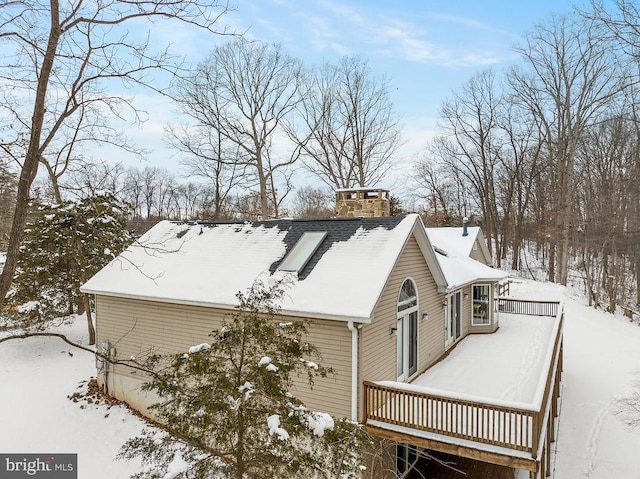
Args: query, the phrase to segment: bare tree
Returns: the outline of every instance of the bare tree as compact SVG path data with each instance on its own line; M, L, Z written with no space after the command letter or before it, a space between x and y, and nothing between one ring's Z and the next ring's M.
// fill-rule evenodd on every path
M173 138L183 151L187 149L198 158L213 162L226 171L228 181L233 184L242 173L250 188L256 185L260 203L261 216L267 218L270 212L277 214L278 203L283 195L274 187L297 158L297 154L292 147L288 153L282 145L275 151L274 142L285 140L284 125L290 115L300 101L300 89L302 70L300 61L288 55L281 46L237 39L216 48L198 67L192 76L180 82L177 95L181 111L193 120L199 132L195 138Z
M615 44L621 47L624 53L637 61L640 54L640 5L634 0L612 0L606 3L601 0L591 0L590 5L592 9L578 11L582 16L590 21L593 20L604 27L604 31L608 39L613 39Z
M330 218L334 213L334 197L333 193L325 189L311 186L304 186L295 190L295 195L292 204L293 215L298 218L309 219Z
M555 218L554 239L557 277L549 278L562 284L567 284L569 253L569 235L573 205L574 167L578 144L587 126L597 121L604 110L612 104L628 83L629 78L609 44L602 36L593 21L560 17L552 17L548 24L540 25L526 36L523 46L516 49L526 63L526 68L514 68L509 77L513 91L519 101L529 109L541 126L545 140L544 153L552 160L553 198L552 208Z
M24 156L21 160L15 212L7 252L7 261L0 277L0 302L3 301L12 279L26 221L29 192L41 162L49 160L51 151L64 151L53 146L65 129L79 124L79 118L90 110L122 114L120 109L128 105L120 96L106 93L106 86L111 79L131 85L149 84L146 75L152 70L169 67L168 52L152 53L148 40L136 41L128 34L126 25L137 19L159 20L174 19L215 32L218 20L228 9L226 3L215 0L187 0L183 1L153 0L138 1L110 0L95 2L49 0L48 5L33 0L15 0L0 3L0 39L6 52L0 64L0 79L7 85L0 117L17 131L16 140L25 140ZM31 111L22 111L15 105L30 105ZM18 97L20 102L10 101Z
M122 195L124 200L131 206L133 214L133 218L138 220L143 218L143 203L144 205L143 196L143 182L142 171L138 169L132 168L127 170L124 176L123 181Z
M394 164L394 157L400 145L400 134L399 121L390 98L390 84L387 78L374 76L366 61L358 57L344 57L338 65L324 64L313 72L309 79L308 90L300 107L301 120L290 131L290 136L295 139L305 159L305 166L328 186L335 189L359 186L373 186L382 180Z
M222 133L221 125L212 128L210 123L219 121L220 115L208 116L206 121L196 121L194 109L187 103L179 102L182 111L193 118L195 123L191 125L168 125L165 129L165 138L167 143L181 154L180 164L188 175L201 178L210 186L212 194L209 213L212 220L219 220L223 215L224 206L228 196L234 189L246 183L246 172L247 166L242 159L242 150L237 144L228 140ZM207 106L215 110L220 107L214 103L219 99L215 97L210 99L213 103Z
M430 144L424 156L418 160L414 166L415 173L414 178L417 185L416 194L420 201L424 202L423 220L427 226L443 226L452 225L458 220L472 213L468 189L457 171L453 171L442 161L442 154L447 155L439 148L440 142L436 140Z
M143 158L147 151L132 144L123 132L117 130L109 125L109 119L96 104L98 102L80 100L77 113L72 114L67 121L63 122L58 130L54 132L46 153L41 156L40 164L45 170L51 185L51 191L56 202L61 203L63 199L61 179L77 169L83 169L84 165L92 161L86 157L86 146L105 145L110 145L134 155ZM114 98L106 102L111 110L115 110L123 100ZM93 91L91 95L106 98L105 92ZM82 98L87 98L87 92L80 92ZM69 92L65 92L66 97Z
M467 187L471 188L482 214L485 232L489 240L490 251L494 240L500 250L499 219L496 186L496 171L500 164L499 160L504 146L504 138L500 133L498 125L499 110L502 98L495 85L495 77L493 71L487 70L474 76L458 91L454 92L451 99L443 102L440 115L443 134L437 141L441 159L450 171L456 171L465 181Z
M0 162L0 247L4 251L8 241L11 224L11 220L13 213L17 184L17 178L14 170L11 166L5 162Z
M64 181L60 182L59 188L65 195L80 199L90 196L96 196L103 193L109 193L119 199L124 199L124 194L123 190L126 171L122 163L118 162L114 163L103 161L82 161L77 164L66 176Z

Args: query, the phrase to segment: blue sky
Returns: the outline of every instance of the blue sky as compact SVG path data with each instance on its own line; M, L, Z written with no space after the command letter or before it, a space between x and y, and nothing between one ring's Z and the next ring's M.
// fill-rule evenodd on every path
M367 59L374 73L389 77L395 107L402 120L405 143L399 155L407 166L435 132L439 106L444 99L474 73L490 66L499 70L518 60L512 49L524 32L551 15L571 12L572 1L566 0L412 0L406 1L356 0L240 0L236 10L222 20L238 31L247 31L247 36L264 41L281 43L290 54L301 59L309 66L326 60L334 62L344 55L356 54ZM176 49L195 64L223 39L219 37L204 37L174 26L169 30L153 31L154 35L171 41ZM168 154L156 140L164 121L170 119L170 115L160 113L160 108L167 112L166 101L149 98L152 119L134 136L155 150L154 158L163 164Z

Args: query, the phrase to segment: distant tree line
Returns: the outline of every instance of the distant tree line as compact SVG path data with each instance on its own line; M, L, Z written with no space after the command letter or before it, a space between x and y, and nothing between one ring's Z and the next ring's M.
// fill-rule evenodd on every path
M135 225L149 225L163 219L186 221L194 220L219 221L255 220L261 218L262 211L258 194L241 188L226 195L223 201L216 197L215 187L196 174L182 175L164 168L150 165L139 167L126 167L121 163L91 163L85 162L66 176L59 186L64 198L75 200L106 193L111 194L129 206L129 223ZM331 217L334 213L334 194L327 188L308 186L296 187L286 208L280 211L281 215L294 217L315 218ZM41 181L35 184L33 195L43 201L55 201L49 182Z
M502 74L490 69L477 73L443 102L440 114L440 134L432 140L415 170L428 223L444 223L454 217L471 216L483 226L499 266L510 256L512 269L526 269L528 244L546 268L548 279L565 285L571 280L582 282L592 301L614 311L617 305L640 303L637 286L640 272L640 146L638 53L640 16L637 3L630 0L615 0L610 6L594 1L589 11L579 11L577 15L556 16L530 30L516 49L520 60ZM578 272L578 278L569 278L569 270Z

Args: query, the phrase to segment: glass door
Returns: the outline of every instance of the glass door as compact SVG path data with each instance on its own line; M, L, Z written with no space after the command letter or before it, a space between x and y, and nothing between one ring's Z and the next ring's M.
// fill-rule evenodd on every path
M445 340L445 347L448 347L454 343L461 335L461 323L462 303L461 299L462 293L459 291L448 296L446 301Z
M418 310L417 293L415 285L411 279L407 279L403 284L398 297L396 333L397 337L397 381L405 381L412 375L417 372L418 330Z
M397 333L397 377L398 381L405 381L412 375L417 372L418 329L418 312L415 310L398 317L396 333Z

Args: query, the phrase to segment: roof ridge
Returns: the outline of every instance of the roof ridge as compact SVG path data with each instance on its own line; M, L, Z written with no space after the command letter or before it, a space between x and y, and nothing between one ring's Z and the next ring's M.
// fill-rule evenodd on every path
M338 222L359 221L376 222L383 221L387 222L396 221L401 222L407 215L395 215L397 216L365 217L345 217L323 218L312 219L310 218L281 218L265 220L249 220L227 221L205 221L195 220L191 221L177 220L168 220L172 224L178 225L199 226L230 225L260 224L297 223L324 222Z

